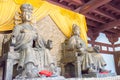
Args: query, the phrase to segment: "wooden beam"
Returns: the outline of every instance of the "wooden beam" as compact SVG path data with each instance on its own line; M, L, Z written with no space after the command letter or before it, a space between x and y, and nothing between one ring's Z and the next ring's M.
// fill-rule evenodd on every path
M95 42L95 45L99 45L111 47L113 46L110 44L98 42ZM92 43L92 41L88 40L88 43Z
M103 5L111 10L115 11L116 12L120 13L120 10L115 7L114 6L109 4L107 4Z
M119 30L115 29L111 29L106 31L111 32L115 34L119 32Z
M84 3L80 0L71 0L71 1L80 5L82 5Z
M79 7L73 11L75 11L78 12L82 14L85 14L103 5L104 4L105 4L111 1L112 0L92 0L90 1L81 7Z
M108 30L116 26L119 26L120 24L120 19L118 20L116 20L103 25L96 29L97 30L93 33L95 34L99 33L103 31Z
M48 2L56 5L64 8L67 9L71 10L71 8L66 6L54 1L50 0L45 0Z
M105 21L95 16L88 14L84 15L89 19L94 20L92 21L96 21L100 23L104 23L102 24L107 23Z
M98 24L90 20L86 20L87 24L91 26L98 27Z
M115 44L115 47L120 47L120 44Z
M97 9L92 11L93 12L103 16L111 19L114 20L116 19L114 16L102 10Z

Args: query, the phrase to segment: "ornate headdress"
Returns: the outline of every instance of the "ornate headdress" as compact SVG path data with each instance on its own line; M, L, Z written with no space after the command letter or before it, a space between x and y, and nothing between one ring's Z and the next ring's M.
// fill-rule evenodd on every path
M30 4L22 4L20 7L21 12L31 12L31 14L33 10L33 6ZM15 18L15 23L14 21L15 25L22 23L21 14L20 12L16 12L15 15L14 20Z
M75 30L79 30L79 27L75 24L72 25L73 32Z
M32 12L33 8L34 7L30 4L22 4L20 8L20 10L24 12L24 11L28 11Z

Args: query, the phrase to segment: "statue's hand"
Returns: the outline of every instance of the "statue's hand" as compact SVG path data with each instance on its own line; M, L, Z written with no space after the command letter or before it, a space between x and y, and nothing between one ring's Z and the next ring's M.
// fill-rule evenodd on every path
M31 32L31 31L24 29L23 28L20 32L22 33Z
M47 46L45 46L49 49L52 49L53 48L52 41L53 40L48 40L47 42Z
M19 31L21 32L19 33L25 33L24 29Z

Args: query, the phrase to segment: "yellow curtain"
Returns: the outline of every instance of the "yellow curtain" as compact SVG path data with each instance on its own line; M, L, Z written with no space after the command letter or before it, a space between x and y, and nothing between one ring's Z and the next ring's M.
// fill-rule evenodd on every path
M83 40L87 43L87 37L86 33L87 29L85 17L82 15L71 11L57 6L49 3L44 0L0 0L0 12L1 10L0 15L0 31L3 31L12 30L14 26L14 18L15 12L19 11L19 8L21 4L25 3L29 3L33 5L34 7L34 12L33 16L36 16L36 19L37 21L48 15L50 15L50 16L57 25L62 32L68 37L70 37L72 29L72 24L76 24L80 27L81 31L81 35L80 35Z

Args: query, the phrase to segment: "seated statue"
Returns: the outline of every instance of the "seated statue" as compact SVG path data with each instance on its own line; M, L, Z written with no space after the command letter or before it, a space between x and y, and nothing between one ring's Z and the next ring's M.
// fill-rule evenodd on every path
M66 50L70 51L74 51L74 53L76 53L80 55L82 59L81 62L81 69L83 72L86 71L88 72L86 73L91 72L97 72L99 70L100 71L101 69L101 72L104 68L104 67L106 64L104 60L100 54L98 54L98 49L96 52L96 47L92 48L94 47L90 47L90 48L86 46L85 42L81 39L80 35L80 31L79 27L75 24L73 24L72 29L73 27L72 33L73 33L71 37L70 38L66 40L66 46L67 44L66 49Z
M17 52L19 55L17 70L19 73L19 75L15 78L33 78L41 76L39 74L40 71L45 70L51 71L53 73L57 72L56 69L54 61L53 61L51 56L49 52L49 51L52 47L52 42L53 41L49 40L47 42L43 40L44 39L40 36L39 36L35 27L32 23L31 21L32 19L32 15L33 7L29 4L24 4L20 7L21 13L21 15L20 16L22 20L22 23L15 26L12 34L12 39L11 37L12 43L10 44L14 46L14 51L15 55ZM13 55L10 56L13 57Z
M108 70L105 69L106 64L107 65L102 56L99 52L99 50L100 50L98 46L94 46L96 47L89 47L86 49L87 53L91 55L92 57L92 59L94 63L92 67L91 66L91 70L90 68L89 71L94 69L95 72L106 72L107 71L108 73Z

